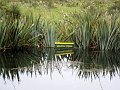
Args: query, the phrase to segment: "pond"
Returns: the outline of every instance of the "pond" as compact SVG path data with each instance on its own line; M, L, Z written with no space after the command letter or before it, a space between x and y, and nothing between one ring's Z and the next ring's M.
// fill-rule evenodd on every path
M120 84L119 86L120 80L120 52L94 52L84 51L72 49L43 49L45 50L37 49L32 49L28 51L11 52L7 53L1 53L0 56L0 90L119 90L120 88Z

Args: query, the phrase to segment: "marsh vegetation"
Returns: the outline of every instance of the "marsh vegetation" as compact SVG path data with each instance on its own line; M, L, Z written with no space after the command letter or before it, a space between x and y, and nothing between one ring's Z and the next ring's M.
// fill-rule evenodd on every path
M68 0L63 1L61 0L0 0L0 51L4 52L5 51L11 49L27 48L34 47L39 47L43 48L46 47L54 47L56 41L59 42L74 42L75 46L75 47L80 48L83 50L90 50L95 51L95 50L99 51L104 50L113 50L115 51L120 49L120 1L118 0L113 0L115 1L109 0L90 0L92 1L84 0L74 0L76 1Z
M1 84L0 90L6 90L10 89L19 90L32 90L37 89L50 90L76 90L81 89L88 90L88 88L91 90L98 90L100 86L100 90L111 90L120 88L116 83L120 83L119 76L120 78L120 0L0 0L0 86ZM67 46L72 45L73 48L57 48L62 45L63 44ZM56 49L56 45L60 45L57 47ZM105 89L102 88L105 87Z

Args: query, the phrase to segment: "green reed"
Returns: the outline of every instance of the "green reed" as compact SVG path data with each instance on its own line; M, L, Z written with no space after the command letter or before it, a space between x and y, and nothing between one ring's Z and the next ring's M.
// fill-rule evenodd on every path
M120 22L120 18L119 14L114 14L114 15L112 14L110 15L106 13L102 13L98 12L92 13L88 11L86 12L85 10L85 12L78 14L79 13L74 13L72 16L71 22L72 28L74 31L75 32L71 35L72 41L75 43L76 47L84 48L82 49L86 50L84 49L101 50L116 50L120 49Z
M16 4L8 4L0 2L1 6L0 7L0 48L3 49L20 47L25 46L29 46L48 47L54 47L56 41L69 42L74 42L76 47L81 48L84 50L119 50L120 48L120 17L119 13L110 14L104 11L99 11L101 10L96 11L92 11L86 8L79 12L81 13L65 14L65 16L60 21L56 22L51 21L49 22L45 20L43 21L43 17L41 21L41 17L35 18L32 14L28 15L23 15L20 10L19 6Z
M42 25L42 21L40 21L40 17L36 19L34 19L32 14L27 16L22 16L19 14L18 16L18 11L16 10L17 11L16 13L14 8L12 8L12 11L9 11L5 12L4 16L0 17L0 48L3 49L11 48L20 47L25 45L26 46L37 46L43 44L42 42L43 40Z
M100 49L103 50L108 50L112 49L117 50L120 48L119 45L120 47L120 22L118 16L112 15L108 15L110 16L105 16L105 18L99 20L98 22L97 31L96 30L97 36L96 34L99 46Z

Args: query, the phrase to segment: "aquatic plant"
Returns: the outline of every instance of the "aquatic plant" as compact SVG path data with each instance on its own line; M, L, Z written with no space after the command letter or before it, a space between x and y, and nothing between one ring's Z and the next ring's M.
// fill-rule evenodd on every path
M120 24L119 17L115 15L108 15L103 17L106 17L101 19L100 20L99 18L97 27L96 36L98 38L96 38L98 41L97 40L100 50L118 50L120 47L119 48L120 44Z
M27 16L21 16L18 20L18 18L13 19L11 16L6 16L9 17L7 18L5 17L1 17L0 20L0 48L6 50L4 49L10 48L8 49L12 48L15 48L25 46L36 46L40 45L39 46L42 44L43 46L42 39L43 41L42 25L40 22L40 17L37 19L33 19L33 16L31 15ZM9 20L7 19L9 18L9 19Z
M68 21L70 21L71 22L72 28L74 30L74 34L73 32L71 36L73 43L74 42L77 48L78 47L85 49L84 50L86 49L95 50L118 50L120 45L120 18L118 14L110 15L106 13L103 13L103 14L99 12L97 13L92 13L88 11L86 12L85 12L81 14L75 13L72 15L72 19Z
M28 46L49 47L54 47L56 41L69 42L74 42L76 47L81 48L84 50L116 50L120 49L120 18L119 13L117 13L111 14L107 12L107 8L111 5L105 6L105 10L101 10L100 7L105 2L97 1L87 2L82 7L80 3L81 11L78 11L70 13L64 13L64 11L60 14L57 16L63 18L58 18L56 19L57 15L56 16L55 18L57 21L52 20L53 18L49 18L51 19L50 21L45 18L42 18L36 15L37 16L29 15L31 14L26 15L21 12L20 7L17 2L25 2L26 7L29 7L29 3L40 2L39 0L33 0L35 1L29 0L24 0L13 2L15 1L10 0L10 3L4 2L0 2L1 6L0 7L0 34L0 47L1 49L6 48L11 48L24 46ZM38 9L37 8L33 8L32 12L33 11ZM93 6L97 4L98 5L96 10L96 7ZM50 13L52 12L52 8L49 12ZM86 1L82 0L81 3ZM54 9L56 10L54 11L58 10L60 9ZM59 13L54 13L57 14L58 14ZM72 2L67 2L70 3ZM85 6L88 5L90 6Z
M45 40L44 38L45 42L45 46L48 47L55 47L55 41L57 41L57 35L55 27L52 23L52 26L51 23L46 23L45 26L45 28L43 32L44 32Z

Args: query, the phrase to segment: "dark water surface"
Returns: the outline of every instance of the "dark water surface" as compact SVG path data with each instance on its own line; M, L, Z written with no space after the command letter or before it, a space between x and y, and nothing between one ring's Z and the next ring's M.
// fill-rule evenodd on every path
M26 51L22 52L23 51L12 53L1 53L0 56L0 90L120 90L120 52L89 52L85 51L83 52L79 50L66 50L68 49L62 50L48 49L42 50L34 49L30 51Z

